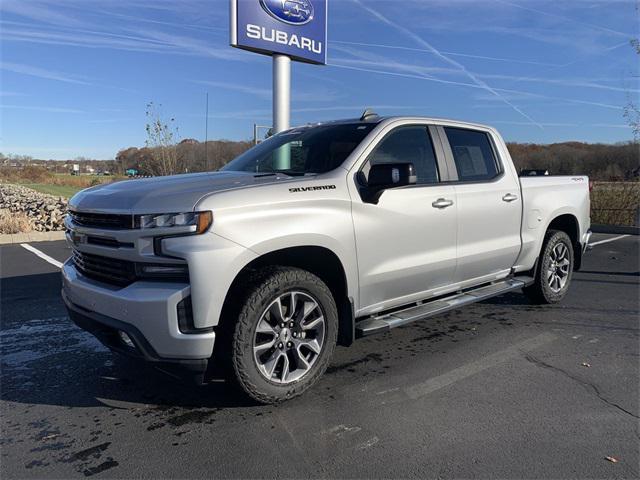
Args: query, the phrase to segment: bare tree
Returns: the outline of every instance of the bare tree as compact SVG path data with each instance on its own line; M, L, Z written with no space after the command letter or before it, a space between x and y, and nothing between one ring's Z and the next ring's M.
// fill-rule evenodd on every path
M637 104L630 99L625 107L623 115L627 122L631 126L635 140L640 140L640 110Z
M146 130L147 138L145 143L150 153L145 160L144 169L149 173L153 175L169 175L178 173L179 167L179 161L178 152L176 144L178 140L178 129L175 125L175 118L170 118L168 122L164 120L161 114L161 105L156 105L153 101L147 104L146 114L147 118Z
M626 106L625 106L623 115L629 125L631 126L635 140L640 140L640 108L634 98L637 100L637 95L634 97L630 94ZM631 47L635 50L636 54L640 55L640 39L635 38L630 41ZM636 4L636 10L640 12L640 7ZM637 71L636 73L633 78L638 78Z

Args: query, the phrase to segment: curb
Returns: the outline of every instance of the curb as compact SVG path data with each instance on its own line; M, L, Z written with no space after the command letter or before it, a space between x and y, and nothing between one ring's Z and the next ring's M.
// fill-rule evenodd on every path
M35 232L11 234L0 234L0 245L37 242L50 241L57 241L65 239L65 231L52 231L50 232Z
M612 225L592 224L590 228L593 233L619 234L640 235L640 227L636 226L618 226Z

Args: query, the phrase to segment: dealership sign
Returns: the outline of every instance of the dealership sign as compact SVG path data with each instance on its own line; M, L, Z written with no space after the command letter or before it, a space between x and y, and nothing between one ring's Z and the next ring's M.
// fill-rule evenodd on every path
M264 54L270 55L274 53L288 55L294 60L317 64L326 64L327 12L327 0L231 0L231 9L230 42L232 46Z

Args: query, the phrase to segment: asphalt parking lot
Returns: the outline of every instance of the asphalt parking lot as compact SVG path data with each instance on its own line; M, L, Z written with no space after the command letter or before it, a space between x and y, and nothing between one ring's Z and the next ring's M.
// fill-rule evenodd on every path
M279 406L257 406L240 399L221 383L200 387L188 386L147 368L117 358L69 321L59 296L60 281L57 267L19 245L0 246L1 276L1 478L65 478L91 476L107 478L253 478L257 477L316 478L639 478L639 388L640 371L639 318L639 237L629 236L595 246L576 275L569 297L558 306L531 306L520 293L512 293L426 321L360 340L350 348L339 348L326 376L302 397ZM57 261L64 261L70 253L62 241L31 245ZM614 235L594 235L593 243L611 239Z

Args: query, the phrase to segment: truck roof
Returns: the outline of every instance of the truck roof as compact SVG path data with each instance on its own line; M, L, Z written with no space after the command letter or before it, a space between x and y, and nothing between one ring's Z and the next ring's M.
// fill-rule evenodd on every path
M403 116L399 115L385 116L380 116L374 113L369 113L367 116L363 115L363 117L357 118L340 119L307 124L306 126L334 125L337 124L378 124L388 120L414 120L424 122L432 122L440 124L448 124L486 129L493 129L491 126L483 124L452 119L414 115L407 115Z

